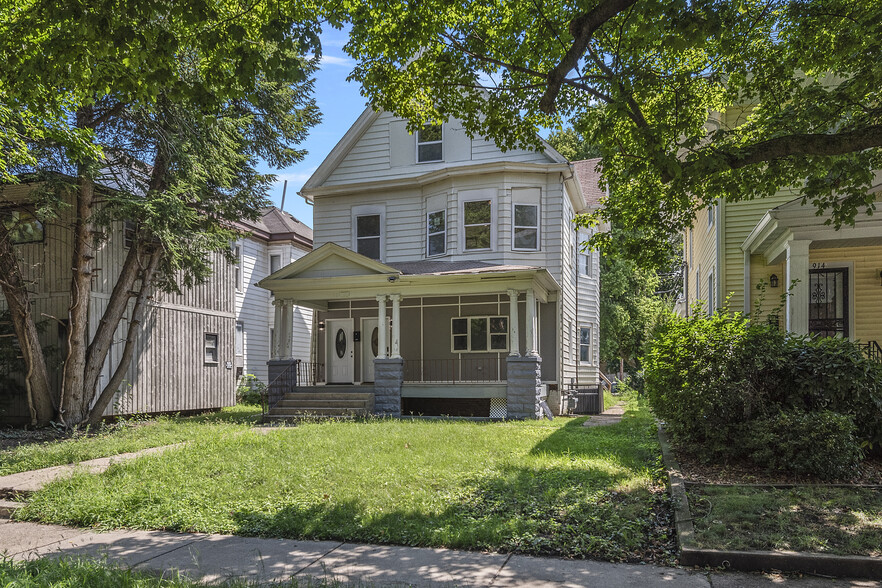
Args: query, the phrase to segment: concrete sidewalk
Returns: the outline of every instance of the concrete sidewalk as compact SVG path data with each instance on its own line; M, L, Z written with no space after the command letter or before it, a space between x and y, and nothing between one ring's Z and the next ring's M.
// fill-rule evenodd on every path
M212 535L123 530L98 533L85 529L0 520L0 552L17 559L51 556L80 556L102 558L129 567L159 573L177 570L193 579L212 581L235 577L264 582L287 580L293 576L337 579L346 582L362 582L377 586L472 586L501 587L522 586L534 588L557 587L651 588L656 586L694 588L766 587L785 585L802 588L839 587L879 587L880 583L863 580L834 580L819 578L787 578L720 572L711 573L648 565L638 565L437 549Z

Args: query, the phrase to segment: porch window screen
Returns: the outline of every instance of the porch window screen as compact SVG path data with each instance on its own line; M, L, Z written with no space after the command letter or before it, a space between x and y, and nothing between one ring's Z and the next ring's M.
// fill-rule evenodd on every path
M514 204L513 243L513 249L520 250L538 250L539 216L539 209L537 205L523 204Z
M417 132L417 162L423 162L442 161L443 157L442 128L440 125L427 125Z
M580 327L579 344L579 356L580 362L590 362L591 327Z
M427 218L427 256L434 256L446 253L446 212L442 210L428 213Z
M453 352L495 352L508 351L508 317L502 316L493 316L491 317L459 317L451 319L451 348Z
M376 260L380 260L381 221L379 215L356 216L357 246L357 252L365 256Z
M467 202L463 203L464 219L465 243L464 249L468 250L491 249L491 233L492 211L490 200L475 201Z

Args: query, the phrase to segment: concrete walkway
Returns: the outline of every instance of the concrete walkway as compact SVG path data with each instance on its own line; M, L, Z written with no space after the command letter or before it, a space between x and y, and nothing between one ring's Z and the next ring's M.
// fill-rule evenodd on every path
M286 580L292 577L332 578L346 582L361 582L376 586L461 586L553 588L594 586L608 588L681 588L716 588L792 586L801 588L842 587L879 587L877 582L858 580L836 580L820 578L789 578L719 572L710 573L649 565L637 565L450 550L229 536L122 530L99 533L85 529L0 520L0 552L16 559L40 557L77 556L103 558L127 567L162 574L178 571L191 578L210 582L234 577L263 582Z
M590 417L583 423L584 427L605 426L620 423L625 412L625 402L620 402L615 405L607 409L601 413Z

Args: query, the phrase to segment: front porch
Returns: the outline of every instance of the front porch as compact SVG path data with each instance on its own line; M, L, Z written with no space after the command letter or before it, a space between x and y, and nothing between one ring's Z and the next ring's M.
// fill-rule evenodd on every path
M271 276L259 284L272 290L276 299L276 354L270 369L270 397L277 398L294 390L318 393L332 386L373 386L374 413L398 416L405 414L430 414L492 418L537 418L547 383L557 384L558 321L557 284L545 269L515 266L493 266L475 261L457 265L451 262L430 262L431 273L405 273L418 263L424 271L428 262L415 262L399 269L384 265L329 243L288 267L286 276ZM311 361L286 367L287 315L294 304L316 309ZM362 265L359 273L350 265L343 275L327 275L340 272L345 261Z

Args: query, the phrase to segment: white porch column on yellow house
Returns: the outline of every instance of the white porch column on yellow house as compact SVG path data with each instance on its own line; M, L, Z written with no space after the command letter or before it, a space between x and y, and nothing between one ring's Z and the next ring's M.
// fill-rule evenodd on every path
M786 329L797 334L808 334L809 323L809 246L811 242L807 240L792 240L785 245L786 257L787 282L784 287L790 287L794 280L799 280L792 288L786 302Z
M532 287L527 289L526 294L526 351L524 355L534 357L538 355L536 339L536 302L535 293Z
M277 325L276 332L280 334L280 353L281 359L291 359L293 354L293 309L294 301L290 299L283 299L281 307L281 330Z
M278 299L272 301L274 312L273 335L271 342L271 350L270 357L275 360L280 359L281 355L280 343L282 319L282 301Z
M387 322L386 301L387 295L376 295L378 303L378 359L387 359L387 330L386 328Z
M388 296L392 302L392 317L391 334L392 338L391 347L391 359L401 359L400 348L400 306L401 294L392 294Z
M508 289L507 293L509 297L510 310L509 317L510 343L510 351L509 355L515 357L520 356L519 341L519 329L518 325L519 321L518 310L518 291L514 289Z

